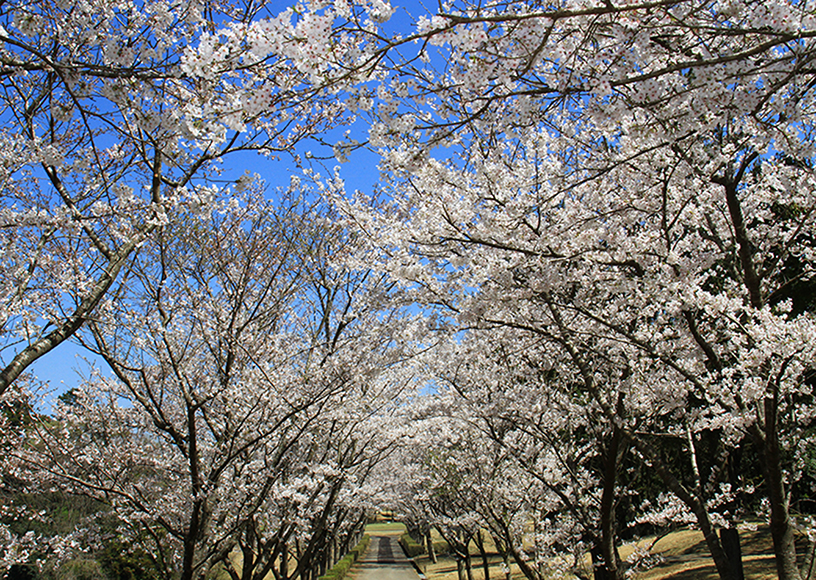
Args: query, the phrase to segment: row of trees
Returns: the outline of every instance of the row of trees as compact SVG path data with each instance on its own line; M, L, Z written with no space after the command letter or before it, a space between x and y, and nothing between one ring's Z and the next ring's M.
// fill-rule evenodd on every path
M77 562L90 551L89 575L135 573L150 577L193 579L226 573L232 578L310 578L324 570L359 536L367 505L363 489L372 465L389 450L386 410L399 402L404 381L385 379L402 353L389 326L394 308L381 303L388 291L378 276L335 268L327 258L348 252L348 235L335 226L320 196L296 185L275 194L228 159L246 164L250 154L285 156L300 142L346 122L349 116L324 73L327 16L295 6L276 15L254 1L92 2L50 1L33 3L5 1L0 8L0 111L3 158L0 203L0 396L11 414L3 425L3 486L7 503L2 516L2 573L22 574L20 565L58 568L57 575L80 574ZM100 367L47 416L32 415L21 423L15 411L30 402L28 367L69 338L83 344ZM377 6L360 7L347 16L351 27L368 10L377 18ZM109 562L114 545L131 554L130 561ZM336 33L331 48L341 54L351 46ZM84 506L67 519L58 512L71 503Z
M323 67L321 16L290 8L279 16L256 2L55 2L4 2L0 8L0 110L3 150L0 220L0 393L12 410L25 401L29 366L67 339L81 342L105 370L88 378L47 417L35 417L22 428L13 421L5 425L3 484L11 499L2 521L2 571L29 562L58 566L90 549L104 561L104 546L121 545L148 562L154 578L202 578L220 571L236 578L309 578L323 570L360 533L365 507L358 488L388 443L378 434L385 408L399 399L399 381L382 382L395 356L385 332L388 311L371 320L362 313L380 309L381 280L331 267L327 256L345 253L346 237L304 187L269 195L251 174L234 173L225 163L233 156L288 154L301 140L346 122L348 115L328 88L314 86ZM88 497L87 511L71 526L43 507L57 490L68 497Z
M270 15L253 2L54 2L2 4L3 162L0 338L3 358L0 392L8 394L32 362L70 336L88 346L113 373L93 378L15 454L14 477L93 496L117 516L118 532L144 544L165 577L200 578L241 551L245 578L271 570L282 577L308 576L332 529L351 538L365 506L397 501L420 522L444 528L454 549L480 528L490 529L531 580L572 564L558 555L592 552L597 577L621 578L626 570L615 549L631 522L692 521L702 530L721 578L737 578L740 566L719 535L756 510L767 510L780 579L813 578L813 545L802 559L795 546L812 536L814 339L814 11L810 4L790 1L520 2L450 2L404 26L388 24L397 9L384 2L310 2ZM275 156L354 119L370 122L368 136L332 144L341 162L365 145L381 156L377 195L349 195L336 175L312 191L297 184L270 203L250 176L233 177L221 162L249 149ZM399 452L407 481L387 487L378 462ZM400 397L414 392L420 377L434 396ZM285 552L298 551L297 569L289 570Z
M624 577L615 547L633 519L692 520L702 530L721 578L737 578L741 564L716 531L731 528L756 507L767 510L780 579L812 578L814 570L810 497L813 480L814 327L813 14L809 4L742 2L708 2L451 4L418 25L429 65L405 59L392 72L396 96L371 133L383 149L388 196L382 207L339 198L350 228L358 228L370 245L364 259L402 283L416 301L436 313L449 344L429 366L441 395L427 412L447 425L421 463L426 474L425 509L443 526L488 527L515 550L527 578L544 577L556 554L592 552L597 577ZM631 494L659 486L660 493L643 494L653 507L634 501ZM428 145L449 145L451 154L428 154ZM442 47L444 66L435 67L434 45ZM520 549L533 533L532 551ZM810 544L801 557L795 542Z
M222 571L237 579L309 578L324 571L359 539L370 505L360 490L373 466L389 451L387 410L401 398L401 382L389 379L389 361L405 355L372 319L363 325L367 309L380 307L362 293L379 285L373 278L333 270L325 260L344 251L343 237L315 217L315 207L298 194L268 201L256 190L226 199L208 218L179 214L140 249L116 295L107 298L79 337L112 372L95 376L62 398L53 416L31 421L20 435L22 444L7 465L6 482L18 491L10 497L21 504L50 489L95 500L90 520L56 538L22 536L17 548L37 544L34 554L44 560L76 557L77 549L101 550L114 540L146 555L160 578L201 578ZM34 514L19 504L14 530Z

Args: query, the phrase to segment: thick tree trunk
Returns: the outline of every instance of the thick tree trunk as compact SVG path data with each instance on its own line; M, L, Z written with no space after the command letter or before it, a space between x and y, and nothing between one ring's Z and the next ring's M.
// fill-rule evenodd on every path
M764 431L756 424L751 432L760 449L771 512L770 524L777 571L779 580L801 580L801 575L798 568L794 537L794 528L790 518L787 492L785 487L780 445L778 440L777 423L777 393L775 389L771 397L766 397L764 401Z
M601 561L596 563L593 549L593 564L596 568L595 576L596 580L623 580L624 575L621 569L616 544L615 520L614 516L615 506L615 489L622 436L620 431L616 426L604 451L603 458L604 462L603 485L600 510L601 528L601 542L599 548ZM602 576L598 578L599 566L603 568Z
M721 542L730 562L734 568L735 580L744 580L744 572L742 564L742 560L739 536L737 529L733 528L722 528L720 531Z
M607 566L606 566L602 549L600 545L597 545L592 548L590 553L591 557L592 575L593 580L615 580Z
M183 545L182 568L180 572L180 580L193 580L195 564L195 555L197 546L203 538L206 524L206 499L201 499L202 481L199 466L199 458L197 444L196 410L193 404L188 404L187 415L188 459L190 467L190 478L191 482L190 493L193 499L192 508L189 519L188 528L185 533Z
M244 535L244 540L241 546L242 560L240 578L244 580L253 578L254 563L255 557L252 547L255 541L254 527L248 523L245 528ZM231 568L235 567L231 564L229 556L226 565ZM231 572L230 575L235 578L235 574Z

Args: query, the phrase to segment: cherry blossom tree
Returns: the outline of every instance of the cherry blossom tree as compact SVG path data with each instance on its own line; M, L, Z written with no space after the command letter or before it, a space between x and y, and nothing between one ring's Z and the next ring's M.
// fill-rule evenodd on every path
M390 244L384 268L412 285L419 300L441 306L465 328L475 325L516 328L560 348L571 361L572 373L611 423L656 469L660 463L640 430L669 426L679 439L690 433L716 432L726 450L750 435L763 453L768 492L783 482L767 470L774 462L781 469L781 447L767 448L768 441L786 439L791 451L801 446L799 438L810 417L808 336L813 323L810 312L792 315L762 307L749 327L744 309L753 312L737 282L720 291L710 284L724 282L716 263L738 265L738 242L712 243L708 231L728 232L731 215L714 194L704 209L698 187L685 188L691 177L685 176L675 191L680 202L663 195L645 196L618 178L559 195L533 177L543 169L537 164L489 159L473 173L430 162L410 178L407 193L381 222L354 215L376 242ZM703 481L683 483L683 478L658 468L669 489L688 504L706 534L724 577L728 577L728 565L705 507L716 488L717 473L710 472L712 487ZM800 393L779 406L805 422L775 421L769 432L764 410L765 390L750 391L748 377L757 375L791 381L775 389ZM747 340L766 324L787 330L762 347L780 360L777 372L763 376L756 361L747 366L738 362L757 355ZM795 256L808 251L807 238L801 238L801 250L793 248L806 222L798 222L793 233L771 216L753 223L775 225L773 248L789 247ZM697 318L705 311L710 324L735 326L748 342L705 339ZM732 384L712 364L711 352L730 352ZM768 160L754 174L758 182L788 166ZM784 522L787 500L780 496L773 509ZM723 219L723 224L700 228L700 216ZM721 318L712 304L735 305ZM694 459L696 442L692 434L687 453ZM393 215L410 216L408 223L393 222ZM780 546L777 557L783 561L786 552ZM676 236L667 246L665 235ZM749 404L745 389L754 393ZM801 472L790 463L791 474ZM514 171L497 171L510 165ZM643 159L638 169L647 169Z
M421 303L438 306L458 328L501 326L519 329L559 347L571 361L573 372L610 422L665 479L665 485L695 513L722 576L731 577L731 566L716 537L716 516L706 510L722 475L699 467L699 436L712 433L725 454L749 437L761 452L780 578L798 578L787 480L795 480L803 472L782 457L800 455L811 416L812 315L805 288L811 288L813 112L811 72L813 17L806 7L787 3L685 3L566 5L544 10L528 4L450 6L444 13L421 22L420 32L445 55L443 69L434 69L434 56L397 76L370 139L385 150L383 168L390 172L392 205L379 213L343 199L339 203L372 244L365 263L380 259L381 267L410 286ZM694 478L685 482L665 469L640 431L641 421L686 440ZM455 145L449 161L429 156L428 144Z
M358 78L339 66L339 59L360 49L353 33L370 34L392 13L386 2L339 3L337 8L293 6L275 15L253 1L234 0L166 2L79 2L52 0L40 3L4 2L0 14L0 114L4 155L0 207L1 256L0 335L3 357L0 393L33 362L77 332L90 318L141 245L178 212L204 210L213 202L220 181L227 179L222 161L236 153L254 151L275 157L310 136L347 121L349 108L336 94Z
M358 533L368 511L350 486L363 484L374 463L388 450L388 438L381 436L389 407L399 403L401 390L411 386L397 380L401 360L387 313L368 318L381 301L373 279L331 268L327 256L342 253L347 240L298 189L273 202L253 185L241 195L231 195L213 205L206 217L190 211L158 229L128 270L119 289L103 302L83 339L107 364L115 376L99 377L83 386L72 405L62 406L57 422L46 420L39 427L40 438L21 451L21 456L44 480L68 492L92 495L109 507L120 523L118 533L152 553L157 568L166 578L202 578L214 569L225 569L232 577L245 580L265 578L271 571L283 578L311 578L325 570Z
M595 578L623 577L624 570L616 551L617 527L626 528L626 522L617 521L619 495L625 495L626 484L619 475L627 448L618 431L585 393L582 397L570 364L559 351L533 334L524 335L515 329L493 325L482 330L471 326L466 338L459 338L439 352L427 375L434 376L440 391L424 412L440 423L445 417L449 423L431 445L420 465L430 464L429 478L442 505L464 503L514 559L527 578L534 579L572 570L583 573L585 552L592 552ZM435 423L431 420L422 430L434 430Z
M173 539L186 578L219 562L241 541L247 567L261 530L279 530L263 566L276 561L298 537L298 575L321 550L328 526L346 526L334 507L345 492L346 470L364 464L357 418L385 415L364 406L405 348L429 348L428 329L445 329L456 343L488 349L480 367L466 368L467 349L440 369L430 382L459 388L457 420L473 418L468 399L481 400L479 373L502 368L496 361L516 343L536 345L529 366L544 374L533 381L504 370L496 394L556 398L564 414L524 414L524 444L505 447L507 461L542 485L545 496L575 516L557 533L577 539L594 528L606 569L618 574L609 504L614 498L620 444L653 469L702 529L721 577L732 578L736 567L715 533L734 524L729 496L754 493L700 454L705 444L727 465L749 441L759 452L779 576L786 580L812 577L812 558L797 560L794 535L814 528L791 514L791 487L814 477L805 467L814 412L813 224L813 62L816 19L809 4L784 1L564 2L543 7L537 2L448 2L435 14L419 15L412 30L392 35L383 28L395 9L384 2L311 2L271 15L249 3L68 3L2 4L3 188L0 328L4 357L0 394L38 357L87 326L86 340L115 371L80 406L95 417L71 417L75 424L112 425L110 437L137 447L134 457L149 467L97 484L140 480L118 496L154 538ZM346 219L338 229L359 245L329 264L323 234L304 218L294 227L278 214L254 214L258 200L221 201L222 158L248 149L274 155L355 115L368 115L373 123L366 144L382 153L380 204L343 195L337 175L325 187ZM215 533L214 522L245 522L280 507L248 502L234 515L217 515L210 488L226 493L227 472L244 469L226 445L270 467L269 486L251 491L261 502L289 473L302 479L291 514L277 516L295 527L267 523ZM173 512L131 500L159 466L160 450L174 458ZM589 440L593 445L573 472L548 470L548 453L580 454ZM118 456L102 470L96 458L61 476L81 480L119 470ZM666 461L655 442L661 437L684 450L683 465ZM429 316L427 323L408 316L396 332L393 319L412 301ZM547 428L574 427L563 448L546 439ZM350 138L333 145L338 160L360 144ZM411 385L415 375L394 373L389 388ZM319 274L307 289L301 276L314 267ZM376 287L358 307L357 288ZM251 177L240 177L235 189L253 188ZM83 441L99 454L111 446ZM494 418L475 415L486 431ZM523 459L533 448L542 465ZM360 311L380 311L363 324Z

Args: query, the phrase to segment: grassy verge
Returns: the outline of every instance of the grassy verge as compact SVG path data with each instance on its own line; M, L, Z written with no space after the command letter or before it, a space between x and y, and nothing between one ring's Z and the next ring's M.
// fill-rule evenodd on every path
M342 580L347 574L352 565L365 553L370 541L370 536L366 533L360 542L347 554L336 563L325 575L321 576L318 580Z

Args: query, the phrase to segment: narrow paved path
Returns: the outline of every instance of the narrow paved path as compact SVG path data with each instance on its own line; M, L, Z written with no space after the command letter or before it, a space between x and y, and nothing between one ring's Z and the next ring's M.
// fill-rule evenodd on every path
M417 580L419 576L410 561L405 555L398 542L398 535L372 535L370 544L365 554L355 565L352 570L353 580Z

